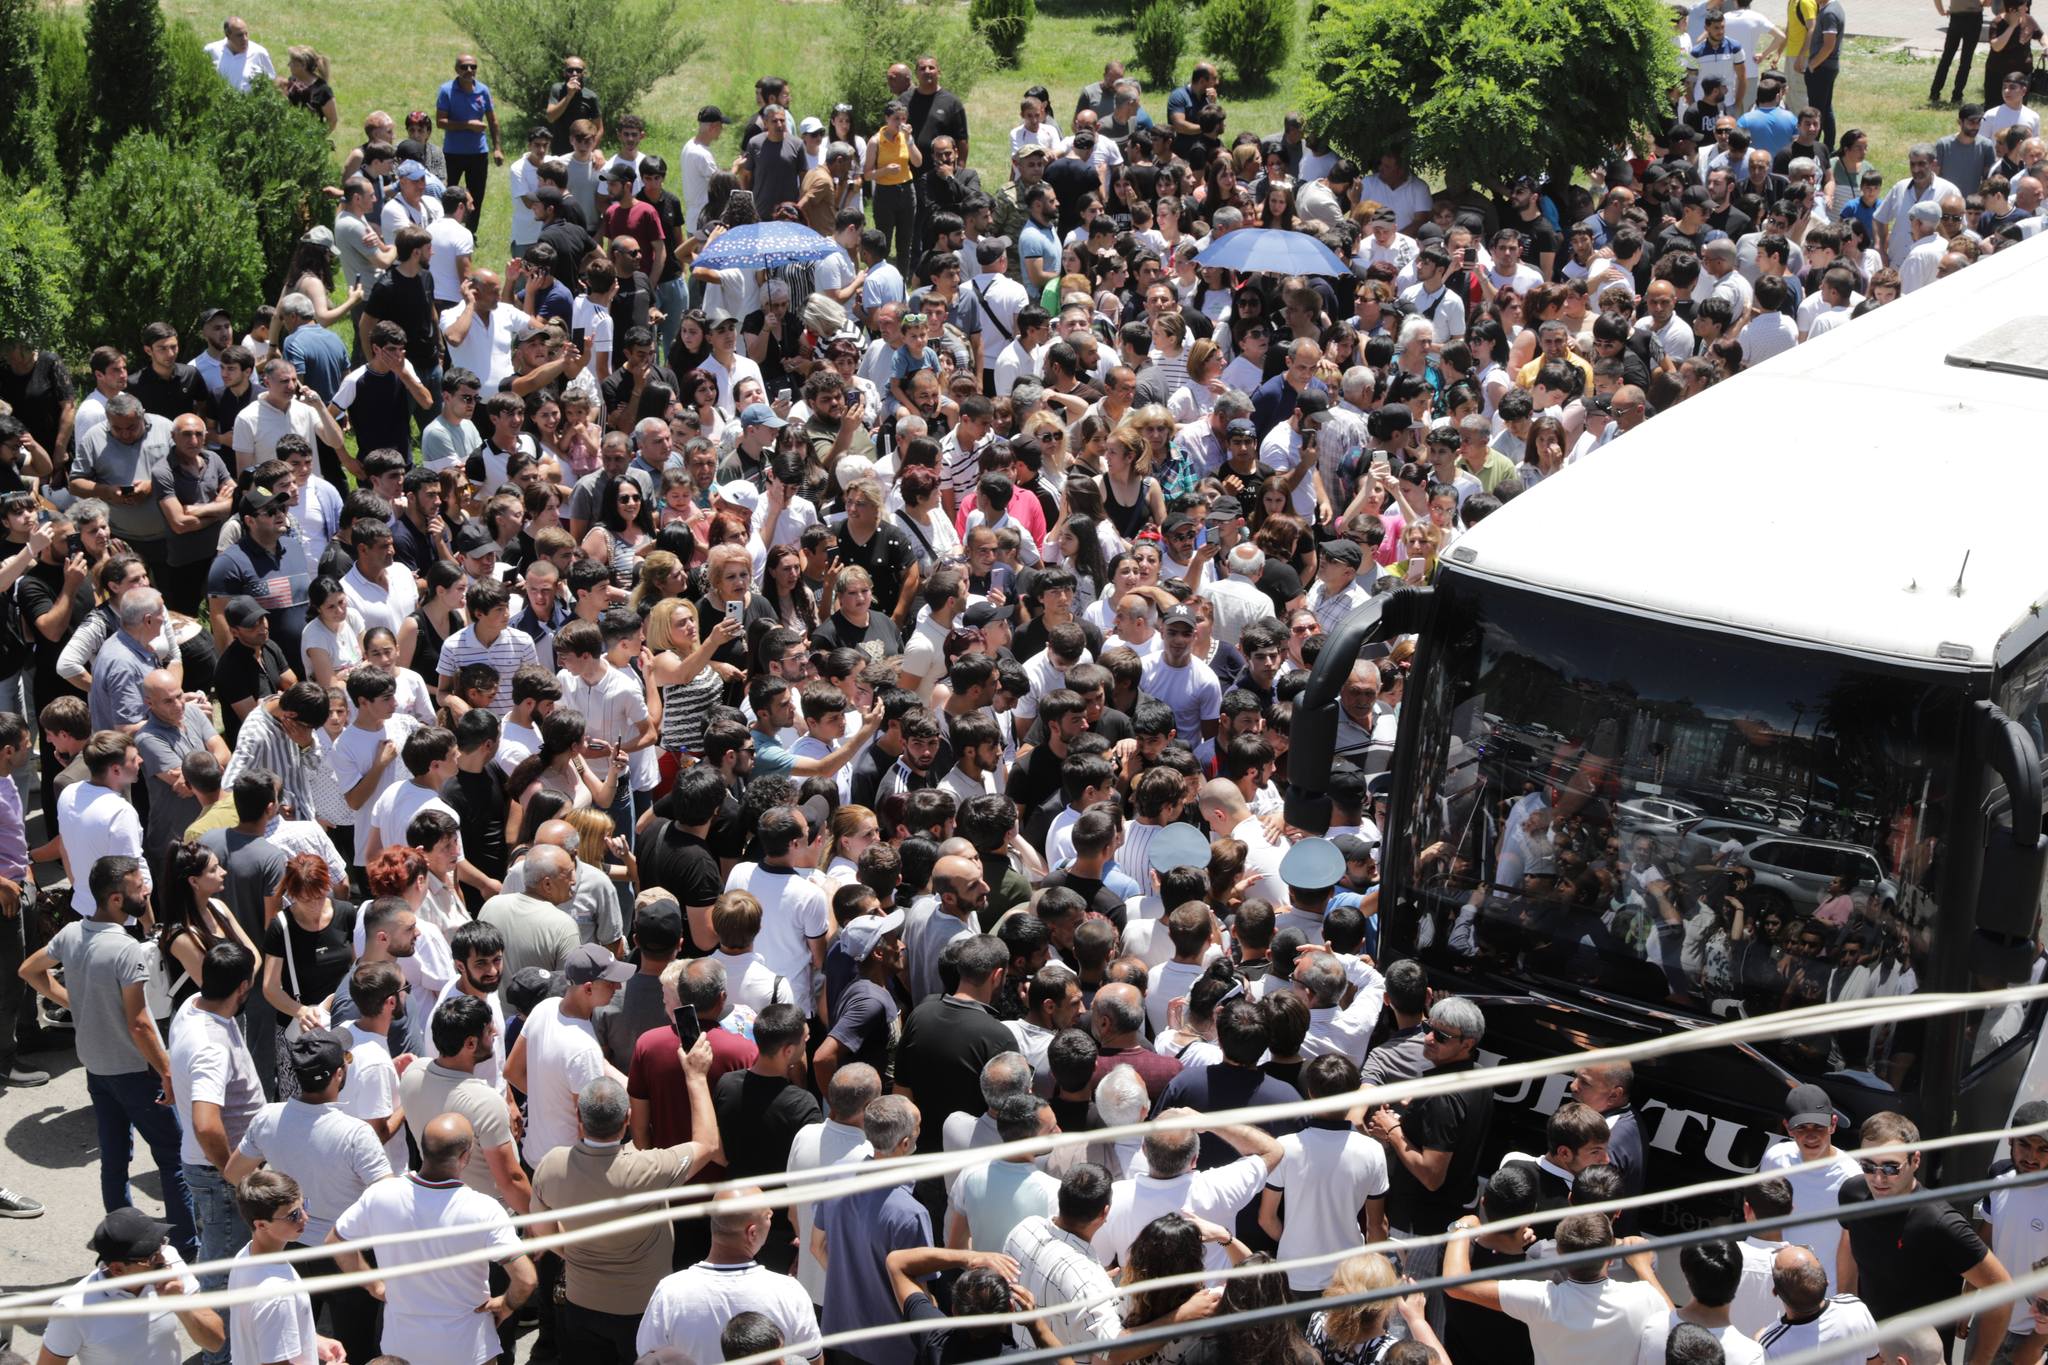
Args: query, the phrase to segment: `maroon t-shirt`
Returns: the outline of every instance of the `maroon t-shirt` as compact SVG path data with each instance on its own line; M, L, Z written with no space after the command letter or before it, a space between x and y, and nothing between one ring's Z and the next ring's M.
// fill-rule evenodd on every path
M689 1098L676 1033L665 1025L645 1031L635 1045L628 1076L629 1098L645 1101L650 1107L652 1141L656 1147L669 1147L692 1139L692 1129ZM713 1086L722 1075L751 1067L759 1056L755 1044L720 1026L708 1030L714 1056L708 1080ZM707 1167L699 1179L724 1179L724 1166Z
M1183 1065L1176 1059L1143 1047L1119 1050L1104 1050L1099 1054L1090 1083L1090 1093L1110 1071L1123 1064L1130 1064L1145 1082L1149 1099L1156 1105L1167 1084L1181 1072Z

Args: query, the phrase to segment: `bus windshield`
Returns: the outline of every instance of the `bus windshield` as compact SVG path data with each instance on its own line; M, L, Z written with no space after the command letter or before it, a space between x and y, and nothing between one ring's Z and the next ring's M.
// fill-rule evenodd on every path
M1403 704L1422 709L1413 781L1401 782L1409 886L1391 928L1434 965L1530 987L1565 988L1716 1019L1836 1000L1913 992L1926 974L1937 925L1938 854L1964 700L1955 680L1612 610L1451 575L1440 582L1431 663ZM1800 1073L1849 1072L1882 1089L1908 1090L1919 1051L1911 1025L1778 1044L1774 1056Z

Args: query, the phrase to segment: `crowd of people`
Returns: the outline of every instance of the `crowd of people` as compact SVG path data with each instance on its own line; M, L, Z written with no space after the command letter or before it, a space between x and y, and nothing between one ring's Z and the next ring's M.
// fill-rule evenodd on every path
M0 892L0 1077L11 1090L46 1083L30 1054L74 1048L98 1123L100 1267L59 1304L40 1359L158 1365L190 1341L220 1362L510 1362L518 1349L573 1362L709 1362L908 1318L923 1329L825 1353L869 1365L980 1359L1033 1344L1097 1362L1747 1362L1785 1355L2041 1263L2042 1188L2018 1184L1967 1220L1939 1202L1838 1224L1836 1206L1913 1195L1919 1160L1846 1156L1824 1091L1797 1088L1747 1215L1810 1222L1688 1247L1662 1275L1622 1218L1569 1207L1656 1188L1626 1066L1581 1067L1537 1154L1506 1157L1486 1089L1255 1127L1218 1124L969 1165L955 1175L758 1208L744 1186L671 1225L576 1209L621 1196L1343 1094L1479 1065L1487 1016L1378 943L1379 805L1411 649L1355 664L1340 689L1331 829L1290 828L1282 803L1293 713L1326 638L1373 594L1425 583L1464 530L1687 397L2038 231L2045 156L2027 94L2025 0L2008 0L1988 64L1998 94L1887 186L1860 130L1831 127L1841 5L1825 0L1792 35L1716 3L1673 14L1690 73L1651 143L1565 181L1430 188L1392 148L1359 165L1291 117L1272 135L1232 128L1209 62L1160 100L1113 62L1073 100L1025 90L1001 184L968 168L969 121L932 56L893 66L879 128L767 76L736 143L713 105L673 167L591 91L573 54L522 154L508 158L477 58L462 55L429 112L370 113L344 167L333 223L308 230L272 307L161 322L77 358L10 345L0 373ZM1239 273L1203 264L1215 244L1251 227L1312 235L1345 274ZM759 270L698 264L726 232L777 220L816 230L818 258ZM2030 1309L1978 1319L1970 1358L2039 1359ZM104 1279L148 1270L153 1313L74 1318ZM233 17L212 50L224 80L274 79L268 54ZM293 47L287 94L336 127L324 57ZM472 232L495 167L509 184L509 264ZM529 1256L509 1218L553 1211L590 1239ZM132 1208L128 1170L138 1134L162 1175L163 1221ZM186 1264L335 1244L323 1259L189 1277ZM1205 1289L1143 1288L1162 1277L1321 1256ZM1369 1290L1381 1298L1238 1325L1218 1315ZM1075 1303L1013 1334L948 1318ZM1862 1143L1916 1143L1910 1120L1884 1113L1861 1124ZM228 1311L180 1307L202 1285L263 1291ZM1486 1266L1500 1276L1443 1291L1400 1284ZM0 1191L0 1215L40 1216L34 1185ZM1943 1358L1925 1334L1885 1346L1886 1361ZM2011 1169L2042 1170L2048 1139L2019 1138ZM21 790L40 792L42 840L30 847ZM428 1229L442 1235L354 1251L350 1240ZM374 1285L298 1285L375 1264ZM1441 1233L1396 1258L1349 1249Z

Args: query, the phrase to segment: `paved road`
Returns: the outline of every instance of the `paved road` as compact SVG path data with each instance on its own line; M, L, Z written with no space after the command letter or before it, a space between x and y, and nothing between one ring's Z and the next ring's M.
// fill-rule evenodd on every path
M1943 42L1946 20L1935 12L1932 0L1844 0L1850 35L1897 39L1905 49L1918 55L1939 56ZM1981 44L1978 59L1982 60Z

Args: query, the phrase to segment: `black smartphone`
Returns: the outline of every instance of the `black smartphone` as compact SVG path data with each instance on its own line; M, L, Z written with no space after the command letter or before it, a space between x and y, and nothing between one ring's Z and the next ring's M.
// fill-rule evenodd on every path
M692 1048L703 1032L695 1005L683 1004L674 1010L672 1016L673 1025L678 1035L682 1048L686 1051Z
M581 328L574 328L571 332L571 342L574 347L580 350L584 344L587 329Z

